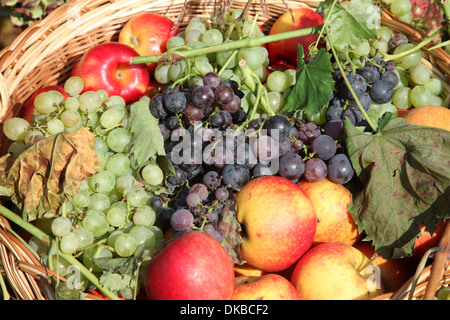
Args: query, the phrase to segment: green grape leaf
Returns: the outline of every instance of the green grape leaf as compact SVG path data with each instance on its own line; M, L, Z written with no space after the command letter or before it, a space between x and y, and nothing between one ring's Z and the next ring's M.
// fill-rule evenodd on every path
M300 110L309 118L320 117L323 107L328 104L331 93L334 89L334 81L332 77L333 68L331 62L331 54L326 51L325 48L320 49L317 54L309 63L304 62L303 46L299 45L298 50L298 59L296 77L296 82L288 96L287 100L280 113L285 115L289 115L296 111Z
M450 140L450 132L442 129L408 124L403 118L394 118L383 124L382 129L375 134L364 133L354 127L348 119L344 122L346 137L346 147L357 176L364 188L355 194L349 209L357 224L360 232L365 232L368 240L372 240L376 251L386 259L399 258L411 255L417 237L420 232L420 225L425 225L427 231L434 232L439 222L450 217Z
M338 49L342 50L348 47L355 47L359 45L363 39L368 40L377 39L377 29L379 28L381 19L380 8L374 4L374 0L355 0L343 2L337 2L332 9L331 8L333 0L327 0L319 5L319 10L323 10L325 15L331 9L331 13L329 17L328 24L327 36L331 38L333 45Z
M64 132L40 139L31 145L13 161L10 157L0 159L0 182L2 186L0 195L12 195L11 200L19 206L23 213L23 219L28 222L45 215L50 217L58 215L62 204L66 201L67 197L76 194L83 181L98 172L101 162L94 150L95 144L95 136L87 127L71 132Z

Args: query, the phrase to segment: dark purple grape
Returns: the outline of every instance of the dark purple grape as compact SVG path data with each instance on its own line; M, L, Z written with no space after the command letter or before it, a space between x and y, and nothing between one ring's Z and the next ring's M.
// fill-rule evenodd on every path
M171 134L171 132L164 124L160 124L158 125L164 141L170 138Z
M240 190L250 179L250 171L245 165L241 164L227 164L222 171L222 183L226 186L228 186L235 190Z
M219 128L223 126L224 126L225 122L225 118L220 113L216 113L212 115L210 120L212 128Z
M208 171L203 175L202 182L208 189L213 190L217 189L221 185L221 181L219 173L215 171Z
M302 157L297 154L293 153L289 153L282 156L279 160L279 165L278 174L282 177L291 180L299 179L303 174L305 169L305 165L303 161Z
M159 210L163 209L164 202L163 202L162 198L158 196L153 196L155 197L152 197L150 204L153 209L158 212Z
M224 120L224 125L227 126L232 123L233 119L231 113L227 111L223 110L219 111L219 113L223 116Z
M241 106L241 102L240 98L236 95L233 95L232 100L227 104L221 105L222 109L230 113L234 113L238 111Z
M174 115L173 116L169 116L169 117L165 119L164 123L168 129L172 131L180 127L180 123L178 117Z
M392 100L393 95L394 91L392 85L387 82L383 80L379 80L374 83L374 84L370 90L370 96L373 101L379 104L383 104L387 103Z
M315 156L323 160L328 160L333 156L336 154L337 147L336 144L335 140L330 136L323 134L318 137L312 141L311 145L311 149L314 153L315 151Z
M164 208L159 211L157 211L156 222L155 220L155 225L162 229L164 231L168 229L171 225L170 223L170 219L175 210L171 208Z
M169 176L167 179L168 182L175 186L180 185L186 181L187 179L187 172L182 169L177 165L174 165L175 174L173 176Z
M332 157L327 163L327 171L328 171L327 175L328 179L338 184L344 184L350 181L354 174L354 170L348 157L344 154L340 153Z
M311 122L307 123L300 126L298 131L297 134L297 139L302 140L304 143L309 145L313 140L321 134L320 129L318 126Z
M267 161L275 158L279 156L279 142L271 137L266 135L262 135L258 137L258 138L251 142L251 150L258 160Z
M205 108L209 107L213 104L214 100L214 91L209 87L205 85L203 85L195 88L192 93L192 98L191 96L192 101L197 107L205 109Z
M207 186L201 183L197 183L193 185L192 185L189 190L189 193L197 193L202 201L207 199L209 194Z
M234 92L230 85L226 85L222 83L214 90L214 98L217 103L222 106L230 103L234 95Z
M184 231L190 229L194 221L194 217L190 210L184 209L179 209L174 212L173 213L170 218L170 223L173 229L179 231Z
M199 121L203 118L204 114L204 109L197 107L193 102L189 102L183 112L184 117L189 121Z
M407 36L401 33L397 33L393 35L388 44L389 44L390 51L391 50L392 50L403 44L405 44L409 42Z
M387 71L382 74L380 79L390 84L392 88L395 88L397 85L399 80L397 75L392 71Z
M324 127L324 134L331 136L333 139L338 140L340 139L343 132L343 120L341 119L336 119L338 120L333 120L327 121Z
M394 71L396 68L396 63L394 61L390 61L386 63L385 67L386 71Z
M168 112L164 104L164 98L162 94L156 94L151 100L149 108L152 115L157 118L162 119L168 116Z
M366 67L364 67L360 69L356 72L360 75L365 79L367 83L373 83L378 80L380 79L380 74L378 70L374 68Z
M233 123L238 124L239 124L245 121L247 116L245 111L241 106L237 111L232 114L233 119Z
M325 113L325 117L327 121L335 120L337 119L341 119L341 115L343 110L342 107L338 107L334 105L330 105L327 109Z
M279 141L279 156L283 156L283 155L288 153L292 151L293 149L293 142L290 137L287 137Z
M201 203L202 200L201 199L198 193L189 193L186 197L186 204L190 207L192 208L196 206Z
M234 156L235 163L239 164L243 164L247 166L247 168L252 169L257 163L257 159L253 153L248 143L240 144L242 143L237 143L235 149L235 158Z
M267 130L268 135L278 140L281 140L285 138L289 135L290 129L290 125L289 120L285 117L281 115L276 115L267 119L262 128Z
M356 94L364 93L367 89L367 83L366 81L361 75L352 73L347 73L346 75L350 84L351 87ZM346 83L343 87L343 92L345 97L349 99L353 97L351 92L347 86Z
M359 123L362 119L362 115L360 110L355 108L348 108L344 110L341 116L341 118L342 120L349 119L353 125L355 125Z
M319 158L312 158L308 160L307 160L305 164L305 167L304 176L307 181L313 182L317 182L321 181L327 177L327 166L325 162L321 159Z
M205 74L203 78L203 84L209 87L213 90L217 88L221 83L221 80L218 74L214 72L210 72L206 74Z
M358 99L361 105L366 112L370 107L372 102L370 95L366 92L364 92L358 96ZM349 99L349 103L356 108L358 108L356 101L357 100L351 99ZM342 117L342 114L341 115Z
M185 95L181 92L177 90L175 90L168 92L164 97L164 104L167 109L171 112L176 113L181 113L184 109L186 107L187 101Z
M219 187L215 192L215 198L219 201L226 201L229 197L229 192L226 188L222 187Z
M276 174L278 172L277 171L274 166L273 167L270 163L262 162L258 162L252 171L252 177L255 178L263 176L271 176Z
M303 150L304 144L302 140L296 140L293 144L293 148L298 151Z

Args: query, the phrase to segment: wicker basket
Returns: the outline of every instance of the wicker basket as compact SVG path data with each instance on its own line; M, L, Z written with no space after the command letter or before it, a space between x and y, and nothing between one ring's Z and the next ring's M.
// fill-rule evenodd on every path
M21 116L24 104L36 90L49 85L62 84L67 79L74 64L88 48L104 42L117 41L120 30L133 15L144 12L151 12L164 15L177 22L182 29L194 15L208 19L212 10L218 2L232 2L231 8L244 8L246 1L210 1L158 0L73 0L57 9L45 19L36 23L25 30L11 45L0 52L0 123L13 116ZM10 298L19 300L50 299L54 297L47 280L52 273L43 267L32 251L22 243L18 235L10 231L8 221L2 218L0 225L0 284L5 275L13 290ZM449 286L449 263L447 254L439 265L435 266L437 259L420 272L418 280L412 279L396 293L390 293L377 297L377 299L407 299L409 291L413 290L413 297L418 299L422 296L430 281L434 282L432 289L433 295L440 286ZM249 15L254 16L257 12L259 21L266 32L278 17L289 8L307 7L316 8L319 1L308 1L256 0L250 6ZM432 76L441 79L445 83L443 97L450 94L450 56L441 49L427 51L426 47L422 49L424 56L422 63L432 71ZM414 44L424 38L425 34L411 26L398 20L387 12L383 12L382 23L395 32L403 32ZM10 142L2 135L0 139L0 155L5 154ZM88 295L86 299L97 299L92 295ZM447 242L441 244L449 248L448 236ZM227 11L227 6L221 6ZM447 98L446 105L450 104Z

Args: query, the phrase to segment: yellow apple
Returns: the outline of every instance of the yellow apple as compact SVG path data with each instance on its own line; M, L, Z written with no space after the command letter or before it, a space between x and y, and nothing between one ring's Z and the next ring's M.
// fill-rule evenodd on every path
M301 179L297 184L309 197L314 207L317 217L317 228L314 240L313 245L326 242L340 242L352 245L357 242L360 237L357 226L348 210L348 207L352 200L352 194L347 188L340 184L337 184L327 179L317 182L310 182L305 179Z
M235 287L232 300L299 300L299 296L297 291L293 285L285 278L277 274L266 274L261 276L239 276L235 278Z
M297 290L301 300L367 300L384 293L381 283L380 278L372 264L368 264L369 260L362 252L350 245L337 242L321 243L310 249L298 262L294 270L291 278L291 282Z
M243 241L239 249L240 257L251 266L267 272L276 272L286 269L293 264L311 247L316 229L316 215L311 202L304 192L294 183L284 178L276 176L265 176L250 180L236 195L237 205L237 218L243 229Z

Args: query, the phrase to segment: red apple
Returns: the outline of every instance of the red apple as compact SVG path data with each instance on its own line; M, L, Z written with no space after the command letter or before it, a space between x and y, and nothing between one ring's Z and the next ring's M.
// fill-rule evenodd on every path
M316 216L312 203L303 191L294 183L284 178L276 176L265 176L250 180L238 193L236 197L237 203L237 219L243 226L243 242L239 249L240 257L251 266L267 272L276 272L286 269L297 261L312 245L317 225Z
M385 259L378 255L372 262L373 266L378 266L380 270L381 279L383 282L386 292L395 292L399 290L414 274L416 270L416 265L409 260L405 259L393 259L389 260ZM372 244L372 242L361 240L354 244L353 246L362 252L369 259L371 259L375 253L375 248Z
M348 210L348 207L352 200L352 195L350 191L341 184L337 184L327 179L317 182L310 182L302 178L297 184L307 195L311 199L317 216L317 228L313 245L325 242L340 242L352 245L357 242L360 237L357 226Z
M105 90L109 96L116 95L120 96L128 103L136 101L146 93L149 83L149 72L146 66L141 64L133 65L130 64L130 58L140 55L134 49L127 45L119 43L110 42L97 45L86 51L79 62L72 69L71 76L78 76L82 78L84 82L84 87L83 92L90 91Z
M202 231L189 231L173 239L157 253L149 262L146 271L146 291L150 300L229 300L234 292L234 278L233 263L220 243L212 237Z
M301 37L293 38L275 42L272 42L268 44L269 57L271 65L282 64L288 64L293 66L297 66L297 49L299 44L302 45L305 57L307 57L309 50L309 46L318 39L318 34L314 34ZM269 34L274 34L313 27L321 25L323 21L323 17L311 9L307 8L292 9L292 16L290 11L286 12L279 17L272 26ZM323 46L321 42L319 48Z
M44 87L36 91L30 98L25 105L22 115L22 118L26 120L31 124L33 115L35 115L34 102L34 101L37 96L38 95L43 92L47 92L53 90L61 92L64 96L67 99L67 95L64 89L64 87L57 85L52 85L54 86L50 86Z
M295 287L285 278L277 274L267 274L260 276L240 276L235 278L235 289L231 300L299 300L299 296Z
M153 55L162 53L166 51L166 44L167 40L178 33L178 28L175 28L173 21L166 17L155 13L142 13L131 18L120 31L118 42L131 46L142 56ZM152 76L158 63L150 63L148 65L150 73Z
M311 249L300 259L295 268L291 278L291 282L297 290L301 300L339 300L370 299L385 292L381 285L381 279L377 279L375 269L372 264L368 264L369 260L361 251L347 244L335 242L329 242L317 245Z

